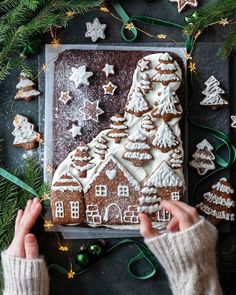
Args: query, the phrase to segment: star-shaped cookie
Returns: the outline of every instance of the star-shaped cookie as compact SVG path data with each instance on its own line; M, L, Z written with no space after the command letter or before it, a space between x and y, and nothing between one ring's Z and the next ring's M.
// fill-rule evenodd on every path
M69 132L71 132L73 138L78 137L76 136L82 135L81 130L81 126L76 125L78 124L73 123L71 129L70 127Z
M185 6L196 7L198 6L198 1L196 0L168 0L171 2L177 2L178 6L178 11L179 13L187 7Z
M86 99L85 98L83 106L80 108L80 112L84 115L84 120L90 120L90 119L96 122L99 122L99 115L103 114L104 112L99 106L99 102L98 100L93 102L90 101Z
M113 75L114 73L114 66L106 63L104 68L101 70L105 73L106 77L109 77L109 75Z
M90 82L88 80L92 75L93 77L93 72L87 72L86 70L86 66L84 65L78 68L74 67L71 68L72 72L72 74L69 78L69 80L75 83L75 87L77 88L81 85L90 85Z
M104 94L114 95L114 93L117 88L117 86L113 84L113 83L109 81L109 83L105 85L102 86L104 90Z
M65 105L70 101L72 100L72 98L69 94L69 91L63 92L62 90L59 98L59 101L63 102Z
M104 33L106 26L106 24L101 24L98 18L96 18L92 21L94 22L86 22L87 32L85 33L85 37L88 38L90 37L93 43L94 42L95 42L99 39L97 38L105 39L105 35Z
M138 67L139 67L141 72L145 72L143 71L148 70L150 69L150 63L151 61L144 58L142 58L138 63Z

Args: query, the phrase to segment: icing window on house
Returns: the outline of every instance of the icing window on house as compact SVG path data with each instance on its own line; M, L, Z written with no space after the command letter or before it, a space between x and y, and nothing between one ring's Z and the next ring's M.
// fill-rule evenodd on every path
M171 199L177 201L180 199L180 193L178 192L172 192L171 195Z
M64 212L63 203L62 201L58 201L56 202L55 203L56 210L55 215L57 218L63 218L64 216Z
M70 203L71 207L71 218L79 218L79 201L74 201L76 202L71 201Z
M128 197L129 195L129 187L124 185L119 185L117 189L118 193L118 196L121 197Z
M95 195L98 197L106 197L107 195L107 186L105 185L96 185L95 188Z

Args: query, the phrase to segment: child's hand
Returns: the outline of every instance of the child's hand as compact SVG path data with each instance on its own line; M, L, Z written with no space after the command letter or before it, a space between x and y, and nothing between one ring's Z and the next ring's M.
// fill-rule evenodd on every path
M161 203L161 207L166 210L170 212L173 216L166 229L172 232L180 231L188 228L199 221L199 216L196 209L182 202L178 201L162 201ZM144 213L140 213L139 215L140 221L140 231L141 235L145 238L151 238L157 235L159 235L159 232L152 227L152 223L149 217Z
M36 238L33 234L30 234L31 229L36 221L42 209L39 198L35 198L32 200L28 200L26 207L24 211L20 209L18 212L15 223L15 234L12 242L6 252L9 255L24 258L30 259L34 258L38 258L39 255L38 250L38 246Z

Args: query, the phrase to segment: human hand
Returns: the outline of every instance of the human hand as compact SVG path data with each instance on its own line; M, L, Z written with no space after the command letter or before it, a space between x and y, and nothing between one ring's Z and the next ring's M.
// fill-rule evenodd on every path
M199 216L197 211L196 208L190 206L185 203L178 201L167 201L165 200L161 202L161 207L171 213L173 217L170 221L167 226L167 230L171 232L181 231L190 227L199 221ZM139 215L140 221L140 231L141 235L145 238L151 238L160 234L157 230L152 227L152 223L150 218L144 213L140 213Z
M15 234L12 243L6 251L7 254L13 256L30 259L34 258L38 258L39 255L37 239L33 234L30 234L31 229L36 221L42 209L42 206L39 198L35 198L32 200L28 200L26 205L25 210L20 209L18 212L15 223Z

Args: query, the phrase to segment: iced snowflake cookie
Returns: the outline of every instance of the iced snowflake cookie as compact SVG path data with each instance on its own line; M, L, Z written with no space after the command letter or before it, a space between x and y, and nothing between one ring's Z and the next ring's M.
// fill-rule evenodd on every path
M42 135L39 133L35 131L35 126L31 123L29 121L27 117L20 115L16 115L13 122L14 127L15 127L13 132L11 133L13 134L15 138L13 144L14 146L24 148L22 149L29 150L34 149L36 148L38 143L43 141L42 140Z
M71 68L72 74L69 78L70 81L74 82L76 88L77 88L81 85L85 85L89 86L90 84L90 83L88 79L94 74L91 72L87 72L86 67L87 66L83 65L78 68L74 67Z
M209 221L215 225L219 224L222 221L234 221L236 215L233 213L235 206L235 202L232 197L234 190L231 185L229 181L225 178L221 178L216 184L212 185L212 190L203 194L203 198L201 202L195 206L199 209L201 214L204 214Z
M104 31L105 31L107 25L105 24L101 24L98 18L96 18L92 21L94 22L88 22L86 23L87 31L85 34L86 39L87 38L91 38L92 42L96 42L99 38L101 39L105 39L105 35Z
M17 93L15 97L16 100L22 99L28 101L29 101L34 97L36 97L40 95L40 93L39 91L35 89L35 84L31 79L29 75L23 71L22 71L20 75L20 80L18 84L16 85Z

